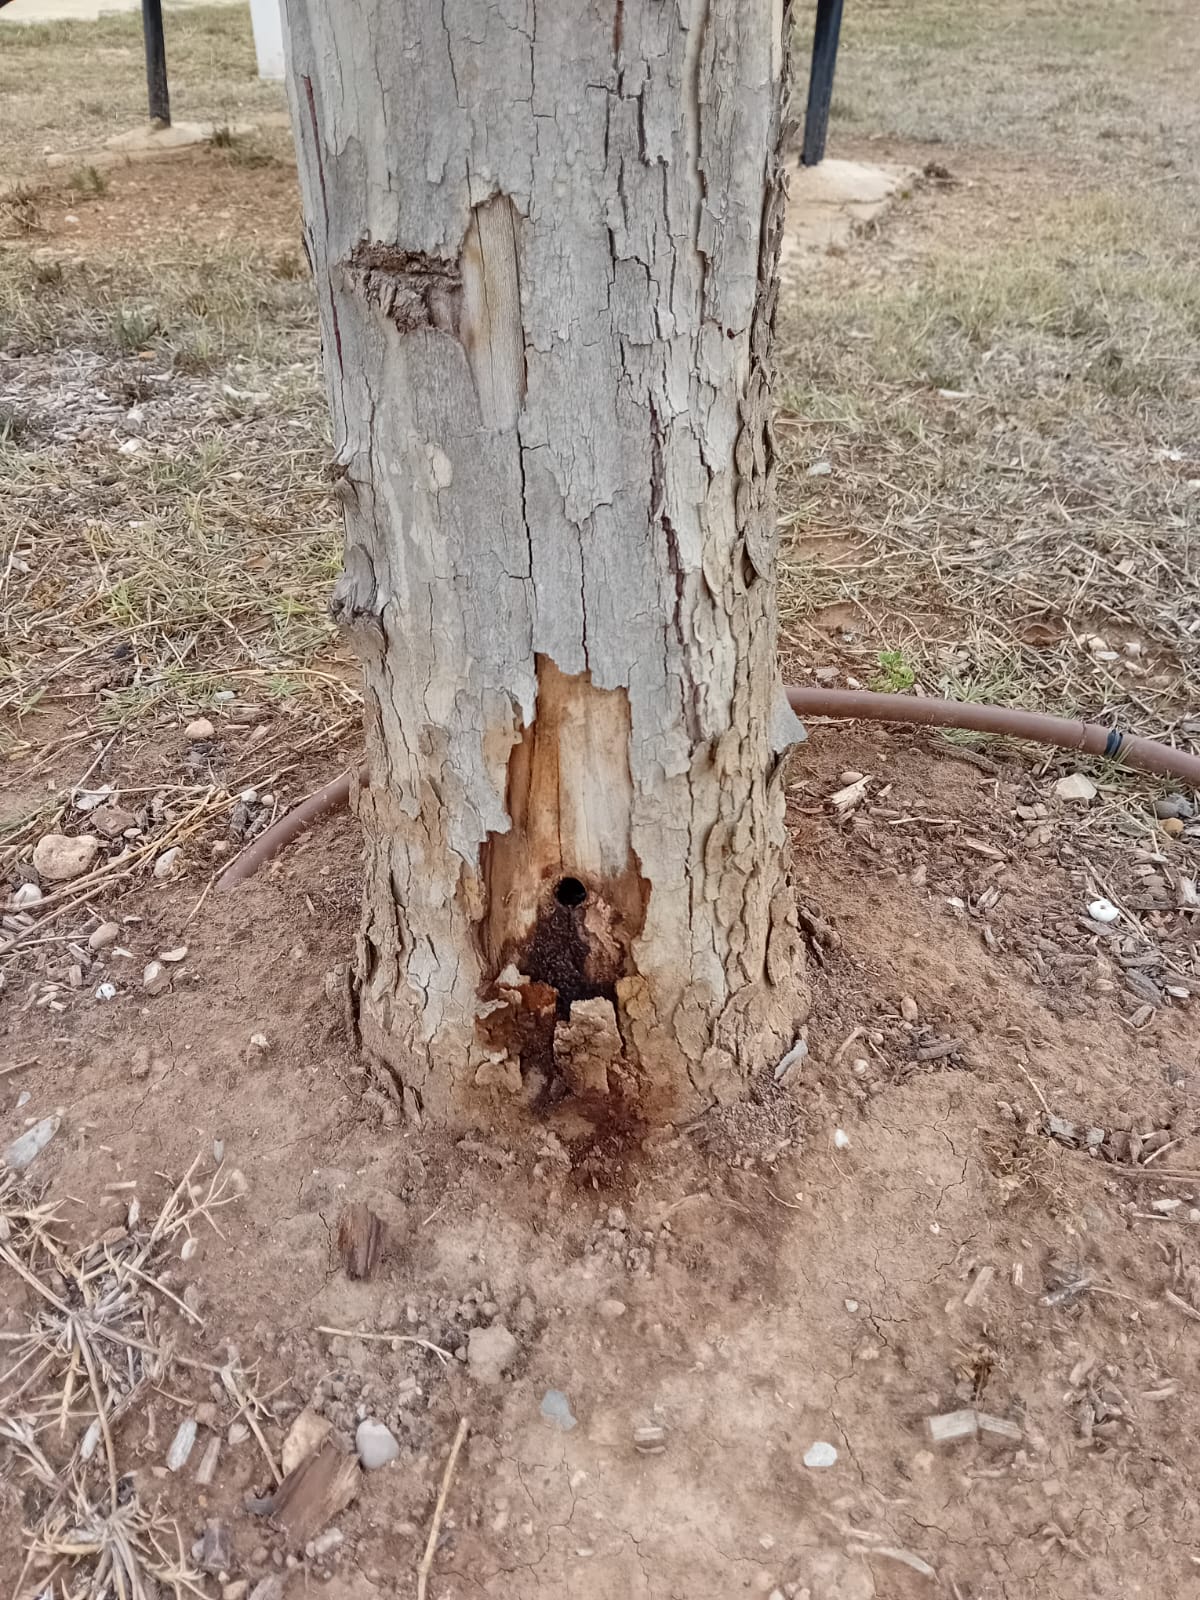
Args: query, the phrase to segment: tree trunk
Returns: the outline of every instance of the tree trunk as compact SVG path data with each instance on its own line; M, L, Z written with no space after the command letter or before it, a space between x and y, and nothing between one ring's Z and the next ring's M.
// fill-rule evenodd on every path
M773 459L767 389L783 200L779 156L788 0L287 0L292 99L346 522L346 570L334 602L364 656L370 786L357 800L368 852L357 982L362 1039L411 1109L445 1120L494 1118L511 1096L540 1107L569 1097L592 1122L664 1120L731 1098L791 1045L805 1014L802 960L783 862L783 758L799 731L779 692L775 651Z

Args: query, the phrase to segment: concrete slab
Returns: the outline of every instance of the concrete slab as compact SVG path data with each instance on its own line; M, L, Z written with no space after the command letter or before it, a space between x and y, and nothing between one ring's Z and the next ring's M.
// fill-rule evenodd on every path
M828 157L814 168L797 165L790 172L788 209L781 252L781 271L802 269L806 259L846 247L855 233L884 214L896 199L918 182L921 174L914 168L892 165L873 165Z

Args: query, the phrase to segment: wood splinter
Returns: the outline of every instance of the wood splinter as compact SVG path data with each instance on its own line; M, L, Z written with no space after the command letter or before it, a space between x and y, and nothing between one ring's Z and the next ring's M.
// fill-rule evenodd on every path
M386 1225L363 1203L359 1202L350 1206L340 1220L338 1231L338 1247L344 1269L351 1279L364 1280L372 1277L379 1263L386 1237Z

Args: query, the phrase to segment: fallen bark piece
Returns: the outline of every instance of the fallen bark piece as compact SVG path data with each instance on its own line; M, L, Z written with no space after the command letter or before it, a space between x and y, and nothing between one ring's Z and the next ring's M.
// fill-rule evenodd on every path
M963 1409L930 1417L926 1422L932 1441L939 1444L954 1443L961 1439L983 1434L1012 1443L1020 1443L1024 1435L1018 1423L970 1408Z
M980 1432L1013 1443L1020 1443L1024 1437L1019 1425L1007 1419L977 1411L976 1416Z
M861 1544L851 1544L846 1547L849 1554L862 1556L872 1559L885 1559L901 1563L922 1576L933 1580L937 1579L937 1572L929 1563L911 1551L898 1547Z
M360 1202L352 1205L343 1215L339 1224L338 1245L343 1265L348 1276L354 1279L368 1279L373 1275L381 1256L386 1234L384 1223L364 1204Z
M291 1549L300 1549L313 1539L353 1501L360 1487L361 1471L356 1459L342 1452L332 1437L327 1437L318 1448L288 1473L270 1498L260 1503L261 1510L285 1536Z
M960 1439L975 1436L978 1431L978 1421L975 1411L969 1407L959 1410L934 1416L927 1419L927 1425L932 1441L939 1444L955 1442Z
M979 1270L973 1282L964 1296L964 1305L974 1307L983 1299L995 1274L995 1268L991 1265L983 1265Z

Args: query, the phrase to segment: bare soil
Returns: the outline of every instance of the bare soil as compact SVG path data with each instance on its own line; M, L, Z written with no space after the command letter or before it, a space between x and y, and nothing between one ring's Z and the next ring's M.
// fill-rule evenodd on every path
M358 855L353 819L331 816L257 879L226 896L210 883L246 831L356 758L351 668L312 630L267 639L219 623L226 597L215 567L181 599L113 585L121 554L81 530L125 527L124 494L181 540L198 527L245 539L247 572L287 590L290 557L329 514L319 485L320 415L312 386L289 377L272 403L221 400L314 353L269 274L252 310L181 309L252 352L180 364L178 318L135 349L108 347L65 296L133 271L119 254L157 249L145 219L171 214L171 261L223 228L245 274L297 247L293 185L285 167L211 154L113 172L102 195L41 198L36 233L9 240L15 272L40 248L68 261L60 348L23 305L1 373L31 425L4 465L22 507L4 583L54 584L8 668L4 865L10 889L25 881L39 831L87 832L71 790L110 783L151 849L143 866L31 931L45 911L9 908L0 943L0 1145L49 1114L62 1120L27 1181L59 1207L63 1248L139 1233L186 1172L225 1174L231 1200L153 1258L152 1361L111 1433L123 1491L179 1528L178 1590L237 1600L274 1574L284 1596L413 1596L459 1420L470 1426L437 1525L428 1596L802 1600L1099 1600L1200 1592L1195 1436L1200 1299L1200 1050L1195 895L1200 823L1163 832L1154 786L1094 766L1091 803L1056 798L1065 758L896 730L818 726L795 758L789 796L799 898L812 919L813 1014L800 1066L691 1126L590 1136L553 1117L451 1137L407 1122L364 1073L340 998L357 927ZM906 488L904 446L847 430L801 436L790 467L787 677L914 672L932 688L936 649L969 639L956 600L928 577L912 605L872 571ZM87 1594L88 1561L25 1560L56 1496L3 1427L27 1416L54 1471L89 1481L78 1455L94 1411L85 1389L63 1403L69 1353L28 1379L4 1361L66 1279L22 1277L0 1232L1 1578L15 1596ZM961 126L955 144L890 140L887 158L952 168L953 190L932 178L871 236L814 269L823 307L912 273L984 227L1011 244L1032 228L1012 192L1025 183ZM317 1535L290 1541L263 1509L290 1427L306 1407L326 1418L347 1453L363 1417L387 1425L400 1450ZM148 465L88 492L130 428L116 389L139 364L180 398L145 405ZM374 1276L350 1280L338 1249L339 1224L361 1201L386 1230ZM1077 651L1076 694L1136 710L1143 689L1119 662ZM1188 691L1169 634L1150 702L1184 739ZM56 433L54 398L97 353L106 394ZM507 1328L516 1352L495 1382L470 1355L472 1329ZM903 530L925 555L966 518L958 503ZM220 1571L200 1575L193 1544L215 1520L231 1539ZM807 555L853 566L853 588L806 587ZM985 525L993 554L1023 533L1010 504ZM261 466L287 432L302 439L290 479ZM192 1418L198 1441L178 1472L165 1464L177 1427ZM937 1444L929 1419L965 1411L970 1436ZM1004 616L1012 569L998 560L984 611ZM159 994L143 987L146 965L186 946ZM257 1438L219 1369L253 1384ZM148 864L178 837L179 872L158 880ZM1171 560L1191 585L1189 534L1178 527ZM832 479L805 476L818 448L834 455ZM1051 669L1016 653L1023 690ZM293 492L304 511L291 532L274 520ZM211 1484L196 1475L212 1439L222 1440ZM110 917L120 935L99 952L86 941ZM186 721L212 719L212 739L188 739ZM1142 486L1176 466L1146 457ZM1119 908L1111 924L1088 914L1100 898ZM951 407L924 381L918 407ZM877 374L864 405L894 399ZM250 505L256 471L270 507ZM864 776L858 801L832 800Z

